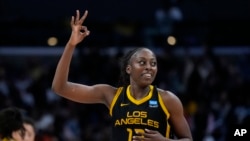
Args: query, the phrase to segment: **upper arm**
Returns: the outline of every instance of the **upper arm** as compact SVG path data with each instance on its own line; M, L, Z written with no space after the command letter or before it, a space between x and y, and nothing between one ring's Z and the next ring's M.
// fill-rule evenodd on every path
M67 82L66 86L59 90L54 92L65 98L76 102L83 103L102 103L109 107L110 104L113 98L116 91L116 88L106 84L98 84L90 86L86 85L79 84L77 83Z
M183 105L182 104L180 100L177 96L172 93L168 91L168 92L165 91L162 97L163 97L163 100L167 108L169 113L170 113L170 119L169 119L171 126L173 129L175 134L179 139L182 138L186 138L192 140L192 137L189 125L188 124L184 115Z

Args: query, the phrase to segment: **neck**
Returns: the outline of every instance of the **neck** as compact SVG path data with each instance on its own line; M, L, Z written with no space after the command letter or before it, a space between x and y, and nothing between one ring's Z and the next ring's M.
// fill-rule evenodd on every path
M150 87L149 86L145 87L139 87L135 85L130 85L129 91L130 91L131 96L138 100L143 98L147 96L148 95L150 91Z

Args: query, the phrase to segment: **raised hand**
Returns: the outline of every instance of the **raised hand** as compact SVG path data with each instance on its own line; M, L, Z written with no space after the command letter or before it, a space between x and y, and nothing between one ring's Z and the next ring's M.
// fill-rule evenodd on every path
M76 17L72 16L70 24L71 24L71 27L72 31L70 39L68 43L69 44L73 46L75 46L81 42L84 38L90 34L90 32L87 28L87 27L82 25L86 18L88 14L88 11L86 10L83 15L84 16L80 17L80 13L79 10L76 10Z

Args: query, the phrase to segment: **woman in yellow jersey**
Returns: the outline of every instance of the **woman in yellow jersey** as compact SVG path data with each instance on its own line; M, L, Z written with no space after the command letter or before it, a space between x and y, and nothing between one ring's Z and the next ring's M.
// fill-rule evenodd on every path
M85 11L84 15L80 16L79 10L76 11L76 16L72 16L71 23L72 32L59 61L57 66L52 85L52 89L56 94L73 101L83 103L100 103L105 104L107 108L109 108L111 117L113 122L113 128L112 141L171 141L175 140L182 141L192 141L192 135L189 126L184 116L182 104L178 97L169 91L159 89L152 85L157 73L157 60L155 55L149 48L137 48L129 52L123 57L121 68L122 83L121 87L116 87L106 84L85 85L68 81L69 70L70 64L74 50L79 43L91 33L87 28L88 27L82 25L87 16L88 11ZM175 138L171 138L171 132L173 131Z
M18 108L13 107L9 107L9 108L2 109L0 112L0 140L3 141L23 141L24 136L25 132L25 129L23 125L23 120L21 112Z

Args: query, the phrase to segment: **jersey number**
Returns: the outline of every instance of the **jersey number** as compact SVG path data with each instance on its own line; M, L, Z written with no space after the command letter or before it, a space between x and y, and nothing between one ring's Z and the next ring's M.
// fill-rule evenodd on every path
M133 131L131 128L127 128L128 133L129 133L128 137L128 141L132 141ZM138 132L143 133L144 133L144 130L142 129L134 129L135 133L140 133Z

